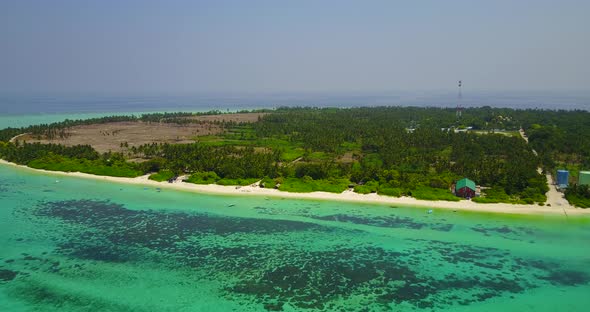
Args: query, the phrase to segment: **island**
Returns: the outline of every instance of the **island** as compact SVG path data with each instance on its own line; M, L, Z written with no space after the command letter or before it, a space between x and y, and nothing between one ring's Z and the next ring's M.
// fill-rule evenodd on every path
M586 111L516 109L484 107L463 109L460 115L453 108L413 107L367 107L345 108L282 107L275 109L244 111L229 113L214 111L195 113L186 112L115 116L82 120L66 120L56 123L0 130L0 158L7 162L35 169L62 172L77 172L130 183L156 183L161 186L203 191L371 201L422 206L490 211L518 211L574 213L590 206L590 190L579 174L590 167L590 113ZM565 185L556 183L557 170L569 172Z

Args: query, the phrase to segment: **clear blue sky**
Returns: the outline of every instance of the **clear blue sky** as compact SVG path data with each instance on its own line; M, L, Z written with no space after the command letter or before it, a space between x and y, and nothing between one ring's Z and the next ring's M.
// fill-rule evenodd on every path
M362 92L406 90L453 90L456 80L463 79L470 90L590 90L590 1L497 0L369 1L276 1L156 1L0 0L0 92L192 93L197 92L298 92L303 91Z

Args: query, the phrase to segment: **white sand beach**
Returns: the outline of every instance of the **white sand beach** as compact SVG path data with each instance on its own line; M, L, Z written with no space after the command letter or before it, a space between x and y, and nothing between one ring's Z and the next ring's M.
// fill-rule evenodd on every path
M420 200L410 197L393 197L374 194L359 194L348 190L341 193L316 192L306 193L294 193L281 191L274 189L261 188L257 186L242 186L202 185L177 181L173 183L152 181L148 179L148 175L132 178L101 176L77 172L68 172L50 171L32 168L5 161L0 159L0 164L52 175L86 178L118 183L152 186L164 189L172 189L199 193L214 194L275 197L301 199L308 199L386 204L394 206L447 209L461 211L473 211L495 213L519 214L554 215L565 215L569 216L582 215L590 215L590 209L577 208L570 205L557 207L533 205L521 205L502 203L484 204L463 200L457 202Z

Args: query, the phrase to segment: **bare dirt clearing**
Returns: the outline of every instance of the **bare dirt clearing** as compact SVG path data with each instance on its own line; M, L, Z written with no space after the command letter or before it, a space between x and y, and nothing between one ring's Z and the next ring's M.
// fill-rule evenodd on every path
M37 138L27 134L15 139L19 141L61 144L68 146L83 144L89 144L99 152L120 152L127 151L126 142L128 147L151 143L194 143L197 136L213 135L223 133L224 129L217 122L256 122L264 113L241 113L237 114L228 114L187 117L198 122L182 124L150 122L112 122L108 123L76 126L66 129L67 137L50 139L44 138Z

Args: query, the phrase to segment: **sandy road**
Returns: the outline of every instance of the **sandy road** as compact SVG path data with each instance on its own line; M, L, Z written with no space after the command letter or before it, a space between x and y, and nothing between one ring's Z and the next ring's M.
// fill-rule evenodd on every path
M571 206L567 200L565 199L563 194L557 190L556 186L553 182L552 174L548 173L547 172L546 177L549 190L546 194L547 200L545 204L554 207L562 208L565 215L567 216L567 209L575 209L575 207ZM521 128L519 132L522 138L528 143L528 138L525 134L524 130ZM537 170L541 175L543 171L540 166ZM532 148L532 152L537 156L537 152Z
M563 194L557 190L556 186L553 182L551 174L546 174L547 182L548 182L549 190L546 194L547 198L547 202L545 203L555 207L562 208L567 217L567 209L576 209L575 207L571 206L567 200L565 199Z

